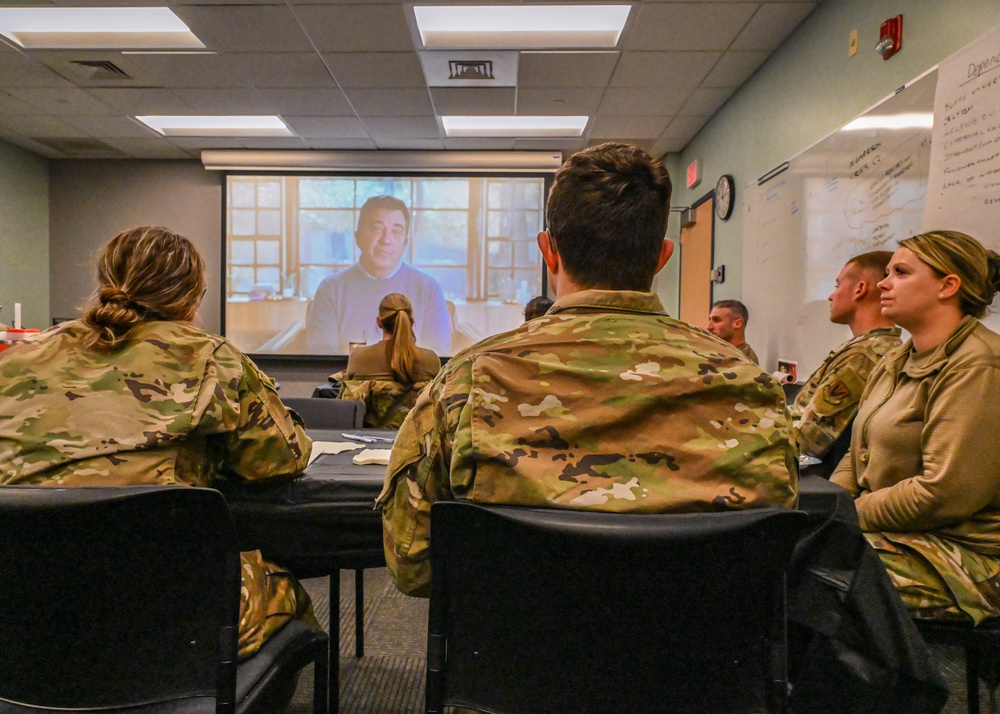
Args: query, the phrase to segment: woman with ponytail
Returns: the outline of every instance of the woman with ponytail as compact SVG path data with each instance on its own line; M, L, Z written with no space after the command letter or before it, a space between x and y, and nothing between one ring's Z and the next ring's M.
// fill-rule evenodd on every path
M980 323L1000 286L1000 257L964 233L935 230L903 240L890 261L885 279L880 282L882 314L909 332L912 339L889 353L868 379L853 427L851 449L830 479L853 493L862 530L881 558L902 599L914 617L978 622L1000 614L1000 452L994 446L1000 415L1000 337Z
M97 291L81 319L68 321L13 345L0 354L0 483L66 487L166 484L210 486L219 475L250 480L290 477L304 470L312 446L299 418L282 406L273 383L247 356L224 339L191 325L206 288L204 261L191 241L163 227L142 227L120 233L106 245L97 260ZM253 552L242 553L242 588L238 655L248 657L289 620L298 617L317 627L308 596L292 575Z
M441 366L440 359L433 351L416 346L412 305L407 297L399 293L392 293L382 298L376 323L383 332L383 340L377 344L359 348L350 355L346 371L346 378L357 380L391 380L407 387L434 379Z

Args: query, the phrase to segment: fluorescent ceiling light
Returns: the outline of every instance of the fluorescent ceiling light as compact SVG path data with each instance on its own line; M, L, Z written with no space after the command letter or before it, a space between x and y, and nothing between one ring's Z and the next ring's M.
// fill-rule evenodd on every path
M168 7L93 7L79 8L57 7L0 7L0 33L25 49L205 49L204 45Z
M895 115L879 115L866 116L856 119L843 127L842 131L852 131L872 129L894 129L933 128L933 113L906 113Z
M445 6L426 5L413 7L415 20L425 49L509 49L614 48L617 44L631 9L631 5L517 5L491 6L487 5Z
M441 116L443 126L447 137L558 137L581 136L590 117L584 116Z
M293 136L292 132L278 116L164 116L136 116L135 118L165 136L197 136L252 137Z

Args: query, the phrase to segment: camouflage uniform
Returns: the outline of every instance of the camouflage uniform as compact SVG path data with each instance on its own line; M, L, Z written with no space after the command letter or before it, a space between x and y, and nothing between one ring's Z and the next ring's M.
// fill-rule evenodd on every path
M429 592L429 515L432 501L464 499L480 502L619 512L683 512L771 506L792 507L796 503L797 471L782 390L769 375L747 362L736 348L695 327L667 317L655 294L590 290L560 298L546 315L481 342L453 357L419 397L396 439L379 504L382 508L386 559L399 590L424 597Z
M413 406L421 389L428 384L427 380L408 386L392 380L371 379L365 380L348 379L343 381L338 398L365 402L365 412L363 424L366 428L379 429L398 429Z
M69 487L150 484L183 484L209 487L220 473L253 480L298 474L305 467L312 444L299 421L281 405L272 381L258 370L249 358L222 338L181 323L151 322L136 327L127 346L109 355L86 349L81 342L87 331L80 321L69 321L18 343L0 353L0 483ZM293 616L315 623L308 597L290 574L263 560L258 552L243 553L243 579L239 644L241 658L254 653L267 638Z
M912 340L889 353L875 368L863 392L851 438L851 448L830 479L854 495L861 529L882 560L905 605L916 618L958 619L977 624L987 618L1000 616L1000 493L997 489L1000 457L990 446L1000 423L1000 402L994 397L1000 390L1000 337L969 315L939 346L914 353Z
M759 359L757 355L750 345L746 342L743 343L736 348L745 355L749 359L755 364L759 365Z
M800 452L822 458L854 419L862 392L868 377L887 352L901 344L899 327L887 327L874 329L852 338L831 352L799 392L794 403L788 407L794 424L792 432Z

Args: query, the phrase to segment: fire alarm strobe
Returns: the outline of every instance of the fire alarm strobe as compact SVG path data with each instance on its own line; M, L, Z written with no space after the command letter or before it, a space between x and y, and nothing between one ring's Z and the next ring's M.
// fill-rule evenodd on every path
M886 20L881 24L880 33L880 39L876 46L876 50L881 54L884 60L888 59L901 49L902 33L903 15L899 14L894 18L890 18Z

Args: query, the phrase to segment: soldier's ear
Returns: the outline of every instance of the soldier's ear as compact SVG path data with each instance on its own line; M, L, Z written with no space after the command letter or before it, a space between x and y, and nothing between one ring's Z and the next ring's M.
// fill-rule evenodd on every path
M537 236L537 242L544 261L549 270L554 274L558 272L560 261L558 251L554 240L549 232L545 231L540 231Z
M656 271L657 274L665 265L668 262L674 251L674 244L672 240L665 237L661 246L661 251L658 260Z
M854 288L853 295L854 300L859 302L864 300L872 291L873 285L865 280L859 280Z

